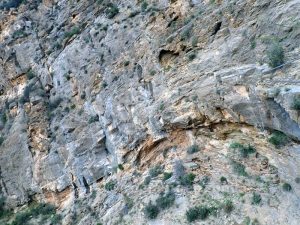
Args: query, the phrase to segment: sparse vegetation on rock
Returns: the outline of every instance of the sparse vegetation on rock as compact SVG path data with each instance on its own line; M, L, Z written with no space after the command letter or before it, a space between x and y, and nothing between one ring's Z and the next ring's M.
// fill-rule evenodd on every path
M273 132L271 136L268 140L271 144L272 144L277 148L283 147L284 146L289 143L289 138L283 133L279 131L274 131L276 132Z
M284 62L284 51L281 45L278 41L273 40L270 45L267 51L267 55L269 60L269 65L274 68L279 66L283 64Z
M116 181L112 180L110 181L109 181L104 185L106 186L104 186L107 191L111 191L114 190L114 189L116 185Z

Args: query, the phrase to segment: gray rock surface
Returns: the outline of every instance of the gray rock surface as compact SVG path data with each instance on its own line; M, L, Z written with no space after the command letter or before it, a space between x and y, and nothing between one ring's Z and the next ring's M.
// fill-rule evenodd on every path
M112 1L118 9L117 15L111 15L109 1L78 1L56 0L34 1L29 0L18 7L0 11L0 135L4 140L0 147L0 195L6 197L7 207L16 208L32 201L43 201L55 204L65 217L64 224L132 224L186 224L185 210L203 201L208 204L230 197L235 205L233 214L228 215L222 211L216 218L208 218L212 224L242 224L247 216L252 220L256 217L261 224L296 224L299 220L300 185L295 182L295 178L300 177L300 148L297 143L300 139L299 112L293 105L300 95L299 34L300 4L298 0L280 1L265 0L261 1L182 1L147 1L147 7L142 1ZM163 165L165 171L172 171L175 160L182 160L187 170L197 174L193 190L179 186L174 187L176 196L176 205L150 222L143 215L143 207L161 191L177 181L173 178L168 181L162 181L162 175L153 178L147 187L143 184L149 168L158 164ZM230 155L229 144L234 141L255 145L258 155L249 159L237 159ZM268 50L274 41L284 49L284 66L274 69L269 66ZM275 129L290 137L290 143L279 150L267 142L268 138ZM246 165L252 175L244 182L230 170L232 158ZM263 205L253 206L249 200L253 191L261 192ZM277 177L259 164L264 155L276 169ZM186 154L187 147L194 144L201 146L201 150L192 157ZM103 188L107 182L117 180L115 190L108 191ZM293 192L283 192L281 186L284 182L290 182ZM204 176L209 176L211 181L205 188L198 184ZM228 185L220 185L219 179L223 175L229 179ZM128 210L125 195L134 201L134 206ZM256 184L254 176L262 177L264 182Z

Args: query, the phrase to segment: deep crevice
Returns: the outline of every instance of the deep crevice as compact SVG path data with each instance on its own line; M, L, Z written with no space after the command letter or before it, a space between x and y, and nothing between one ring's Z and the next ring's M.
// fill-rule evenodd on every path
M211 36L216 35L219 30L221 29L222 23L221 21L220 21L216 23L213 29L213 34L212 32Z

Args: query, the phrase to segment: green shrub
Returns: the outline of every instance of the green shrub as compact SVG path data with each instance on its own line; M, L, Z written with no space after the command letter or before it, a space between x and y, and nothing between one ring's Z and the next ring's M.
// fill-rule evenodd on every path
M295 180L296 183L299 184L300 184L300 177L296 177Z
M196 47L198 43L198 37L194 36L192 38L192 42L191 43L193 47Z
M3 136L0 136L0 146L3 144L4 140L5 140Z
M211 179L207 176L205 176L200 180L199 185L204 189L206 187L210 180Z
M192 53L188 55L188 60L191 61L195 59L196 58L196 54L194 53Z
M5 112L3 113L0 114L0 115L2 123L5 125L7 121L7 117Z
M193 207L195 208L191 208L186 211L186 215L188 222L192 222L198 219L199 218L198 211L198 207Z
M144 208L144 213L146 218L150 219L154 219L158 216L159 212L159 208L150 201L148 205Z
M173 174L172 172L164 172L163 175L163 181L165 181L171 178Z
M5 10L12 8L18 8L21 4L26 2L26 0L9 0L5 1L4 0L1 4L0 2L0 9L7 9Z
M144 0L141 5L141 11L144 12L147 10L148 4L145 0Z
M151 76L153 76L157 73L156 72L155 70L151 70L150 73Z
M108 18L111 19L116 16L119 12L119 11L118 7L114 4L113 3L109 3L107 6L107 7L105 11L107 15Z
M241 176L248 176L247 172L245 170L245 166L238 162L232 161L232 163L233 171L237 174Z
M128 210L129 210L133 207L134 203L133 200L126 195L124 195L125 205Z
M130 61L125 61L124 64L125 67L129 65L130 63Z
M154 178L155 177L156 177L163 172L163 168L159 165L157 165L155 166L151 168L150 167L149 173L150 177Z
M231 149L235 149L239 150L240 153L243 158L246 158L250 155L248 154L252 154L256 152L256 149L252 146L250 144L246 145L242 145L242 144L238 142L234 142L230 144L230 147Z
M118 168L121 170L124 170L124 168L122 164L118 164Z
M256 47L256 40L254 38L250 40L250 47L251 49L255 49Z
M197 175L192 174L194 173L189 173L187 174L186 174L181 177L180 178L180 184L184 186L189 186L193 185L193 182L196 176Z
M31 70L29 70L26 74L28 80L30 80L34 78L35 76L34 72Z
M182 41L187 40L191 37L192 29L194 27L190 26L187 26L181 33L181 39Z
M246 158L250 155L248 154L252 154L256 152L256 150L253 146L249 145L247 146L243 146L243 147L239 149L240 153L243 158Z
M209 215L210 213L210 209L208 207L204 206L197 206L192 208L191 208L186 211L186 217L188 221L188 222L192 222L199 219L201 220L205 220Z
M284 146L289 143L289 138L283 133L279 131L275 131L268 140L271 144L272 144L277 148L283 147Z
M269 65L274 68L279 66L283 64L284 62L284 51L282 47L279 42L275 41L272 41L271 45L270 45L268 50L267 51L267 56L269 60Z
M116 182L114 181L110 181L106 183L105 186L105 190L109 191L114 190L115 186L116 186Z
M251 203L256 205L260 204L260 203L262 199L260 194L254 192L252 196L252 200Z
M5 201L6 201L5 197L0 197L0 219L7 219L12 216L12 214L13 212L9 210L5 209Z
M220 179L221 184L227 184L228 182L226 177L222 176Z
M298 96L299 97L294 97L291 108L294 110L300 110L300 97Z
M162 210L170 207L174 204L175 200L175 193L171 191L167 192L166 194L162 193L160 195L156 200L156 204L161 210L162 208Z
M88 122L89 124L99 121L99 116L97 115L93 116L90 117Z
M34 216L43 215L48 215L55 214L55 210L56 211L54 206L50 204L42 203L39 204L35 207L31 209L30 213L32 213L30 214Z
M80 28L78 27L73 27L71 30L71 31L65 33L65 38L69 39L70 38L75 35L80 33Z
M187 152L188 154L192 154L198 152L199 150L199 149L198 145L193 145L189 147L188 146Z
M251 224L251 220L249 216L245 217L245 219L243 221L242 225L250 225Z
M59 214L54 215L51 219L51 223L54 225L56 225L60 224L61 221L63 217Z
M149 185L151 181L151 177L150 176L146 176L148 177L145 177L143 184L144 182L144 185Z
M226 200L222 205L222 207L225 213L229 213L228 214L232 212L234 208L233 202L229 200Z
M292 186L290 184L286 183L285 182L282 186L283 190L289 192L292 190Z
M238 142L234 142L230 144L229 148L234 149L239 149L243 147L244 146L240 143Z
M25 225L30 224L27 222L33 218L38 218L38 216L42 215L44 219L46 219L52 215L54 215L56 221L58 221L62 218L59 216L55 216L56 211L54 206L46 203L39 203L39 204L32 206L28 209L24 211L17 213L17 214L14 220L11 224L12 225Z

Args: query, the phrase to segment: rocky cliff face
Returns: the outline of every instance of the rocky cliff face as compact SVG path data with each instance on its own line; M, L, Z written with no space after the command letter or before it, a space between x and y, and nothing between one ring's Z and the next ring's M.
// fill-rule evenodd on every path
M52 216L40 222L38 218L26 218L33 224L187 224L191 222L198 224L298 224L300 220L300 130L299 126L300 92L299 84L300 4L298 0L201 1L197 0L116 1L100 0L29 0L25 1L8 0L0 4L0 117L0 192L5 202L5 214L2 218L3 223L18 224L10 209L22 214L26 207L39 202L52 203L64 219Z

